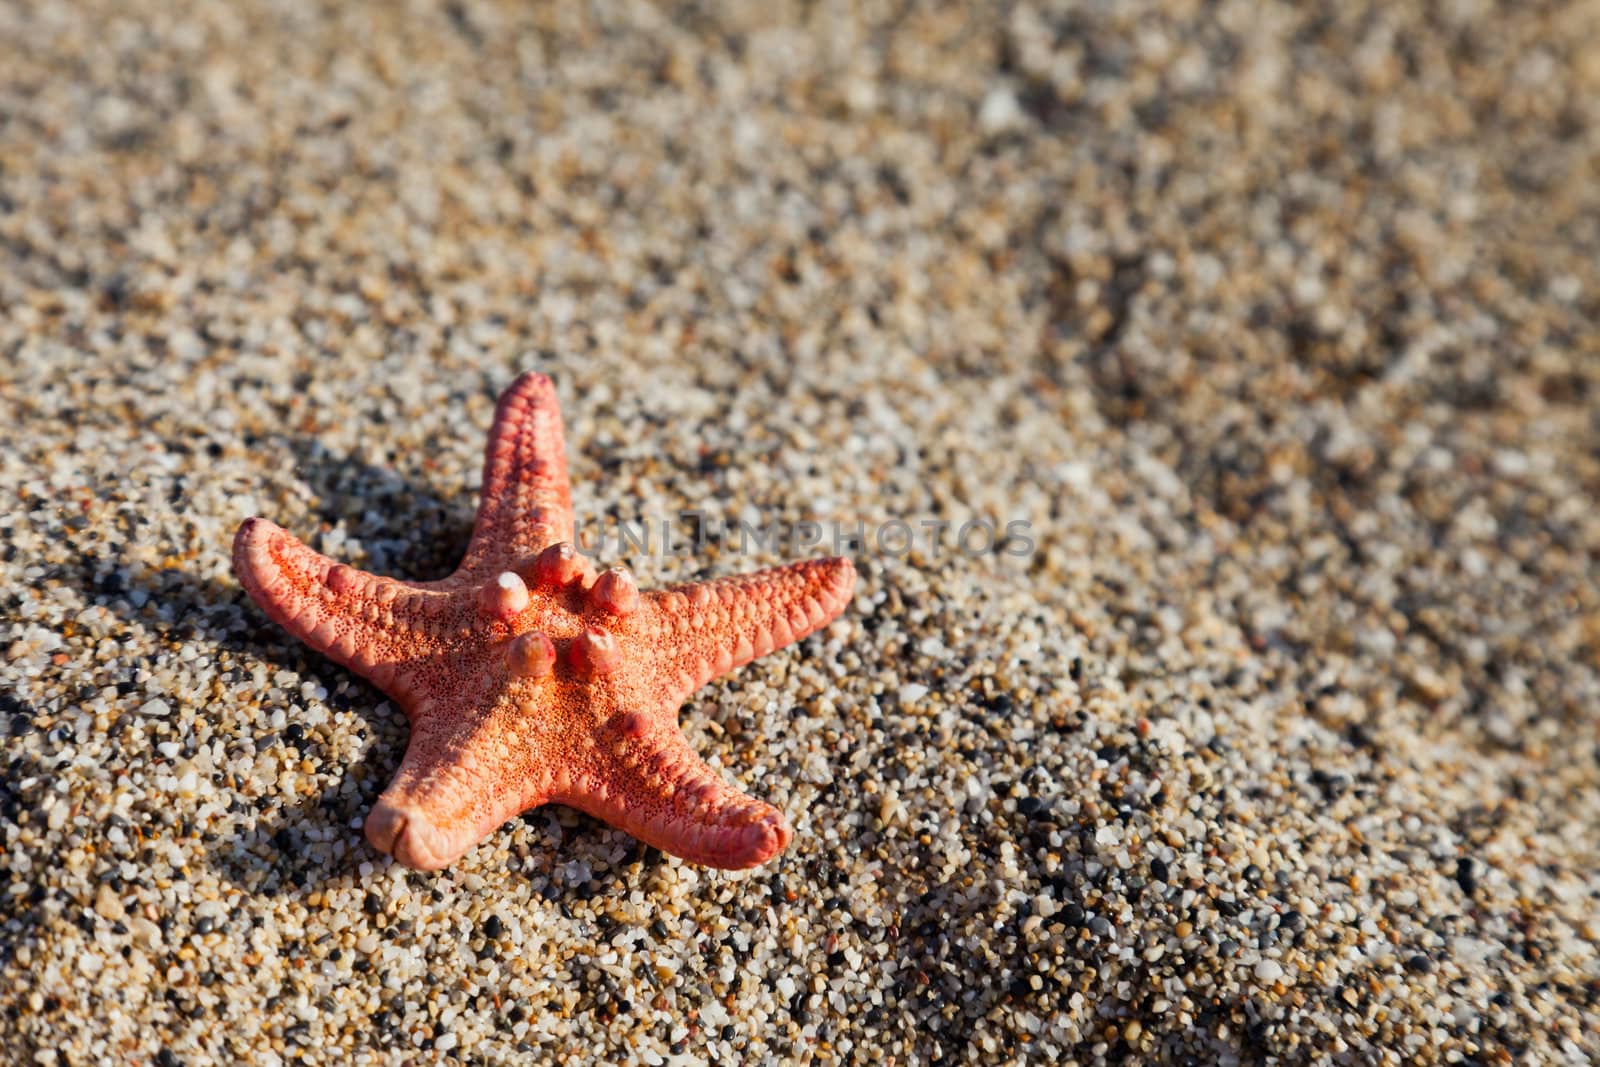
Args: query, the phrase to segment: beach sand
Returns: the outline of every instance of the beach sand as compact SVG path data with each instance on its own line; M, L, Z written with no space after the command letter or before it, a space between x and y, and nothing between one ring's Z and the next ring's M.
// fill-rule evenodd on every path
M20 1064L533 1063L1585 1063L1600 1050L1600 328L1600 16L1593 5L1069 3L954 9L878 4L685 5L135 3L0 4L0 1061ZM827 630L707 686L682 711L690 742L731 781L786 810L796 837L779 861L735 875L692 867L563 808L530 811L438 875L404 871L364 842L360 820L404 752L405 720L378 692L270 625L229 573L230 537L260 513L338 559L407 579L447 574L470 532L483 438L499 390L527 369L558 382L580 516L659 522L697 509L716 522L862 524L855 603ZM682 552L599 551L652 585L830 553L833 546L722 543Z

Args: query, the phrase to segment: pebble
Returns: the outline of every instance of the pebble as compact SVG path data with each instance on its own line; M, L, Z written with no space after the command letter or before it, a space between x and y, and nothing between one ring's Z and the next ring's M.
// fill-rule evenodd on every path
M127 913L122 901L110 885L102 883L96 890L94 904L95 910L101 917L115 922L126 918Z

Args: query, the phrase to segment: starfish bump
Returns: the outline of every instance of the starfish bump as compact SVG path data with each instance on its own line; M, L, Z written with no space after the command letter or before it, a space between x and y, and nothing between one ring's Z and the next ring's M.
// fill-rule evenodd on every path
M551 801L576 807L686 861L738 869L763 863L785 850L793 834L781 811L732 788L691 750L676 721L682 702L706 681L818 630L840 614L853 594L854 569L845 558L818 559L745 575L644 592L623 567L600 572L573 545L574 521L556 390L544 375L525 374L502 395L489 436L477 522L464 558L454 575L436 582L406 582L366 573L324 557L264 518L244 521L233 540L233 567L244 588L269 617L319 652L367 678L401 704L412 726L407 750L395 777L364 820L371 844L416 870L442 869L519 812Z

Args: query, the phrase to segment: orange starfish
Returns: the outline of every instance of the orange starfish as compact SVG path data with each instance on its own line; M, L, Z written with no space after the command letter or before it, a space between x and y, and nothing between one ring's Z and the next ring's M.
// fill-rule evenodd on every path
M397 700L410 717L411 739L397 774L364 821L368 840L407 866L428 871L448 865L512 816L549 801L576 807L685 860L723 868L755 867L783 851L793 835L782 811L734 790L693 753L677 724L677 711L690 693L713 678L813 632L837 617L851 598L855 570L845 558L820 559L745 575L641 593L627 569L599 573L573 546L574 520L556 392L548 377L526 373L502 395L489 436L477 522L463 561L449 579L409 583L366 573L321 556L266 519L250 518L235 534L232 565L243 586L269 617L318 651L365 677Z

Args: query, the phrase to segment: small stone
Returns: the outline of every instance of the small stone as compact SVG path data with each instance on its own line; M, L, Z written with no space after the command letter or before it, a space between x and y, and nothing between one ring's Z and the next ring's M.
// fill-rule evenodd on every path
M97 888L94 900L94 909L102 917L110 921L120 921L126 919L127 915L126 909L121 899L109 884L101 883Z
M985 133L992 134L1002 132L1020 124L1023 114L1015 93L1006 86L992 89L983 100L978 113L978 124Z
M160 927L154 922L142 916L136 916L129 919L127 923L135 945L146 951L153 951L163 943L163 937Z

